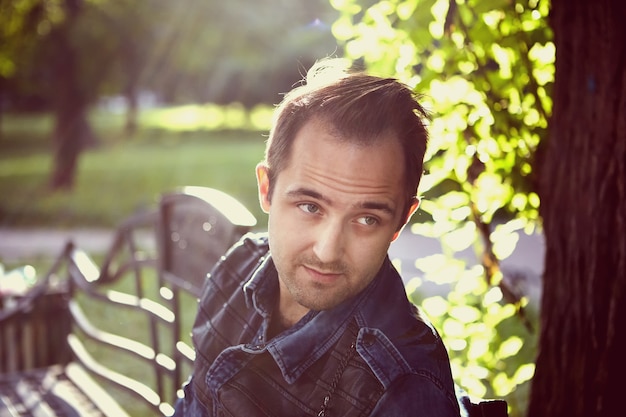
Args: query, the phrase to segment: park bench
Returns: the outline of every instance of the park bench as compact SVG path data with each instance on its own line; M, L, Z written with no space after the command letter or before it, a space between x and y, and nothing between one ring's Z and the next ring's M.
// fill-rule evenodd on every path
M13 306L0 310L0 417L27 416L109 416L171 415L181 385L190 372L194 356L188 336L203 281L213 265L232 244L255 225L256 219L245 207L231 197L214 189L199 187L186 187L178 191L162 195L155 210L133 216L117 228L109 251L99 263L71 242L64 247L48 273L24 296L14 300Z
M189 334L196 311L197 302L206 275L228 248L256 224L254 216L232 197L213 189L200 187L186 187L178 191L162 195L155 210L134 215L120 225L115 233L109 250L99 262L69 240L50 269L28 293L14 301L15 305L0 311L0 417L30 416L39 417L65 417L102 416L110 417L171 415L181 386L190 373L195 354L191 347ZM507 415L505 401L471 402L468 397L459 395L471 417L501 417Z

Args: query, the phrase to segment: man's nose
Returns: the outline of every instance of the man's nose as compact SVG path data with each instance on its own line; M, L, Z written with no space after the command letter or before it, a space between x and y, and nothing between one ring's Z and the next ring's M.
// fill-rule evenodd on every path
M329 220L319 227L314 247L314 253L321 262L330 263L341 259L344 251L345 240L346 238L341 222Z

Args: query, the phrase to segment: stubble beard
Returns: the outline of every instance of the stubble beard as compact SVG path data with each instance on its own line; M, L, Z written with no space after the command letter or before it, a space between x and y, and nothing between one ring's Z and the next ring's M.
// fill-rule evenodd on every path
M280 279L295 301L302 306L308 309L316 311L327 310L337 306L353 295L352 288L348 286L351 281L351 270L346 264L340 261L329 263L323 263L313 256L300 256L290 265L287 271L278 271ZM313 282L305 276L307 273L305 268L310 268L327 273L340 274L338 285L332 285L328 286L318 282Z

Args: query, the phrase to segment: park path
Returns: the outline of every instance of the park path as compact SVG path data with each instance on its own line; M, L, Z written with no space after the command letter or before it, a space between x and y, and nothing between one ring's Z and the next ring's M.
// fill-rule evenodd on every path
M90 253L104 253L112 242L114 232L106 229L74 229L70 230L52 229L22 229L0 228L0 261L13 263L29 259L53 257L59 254L67 241L72 240L79 247Z
M46 229L22 229L0 228L0 263L17 265L21 262L41 258L53 258L60 253L65 243L70 239L80 248L91 254L104 254L112 243L114 231L105 229L72 229L68 230ZM540 296L541 278L543 271L543 258L545 247L542 235L522 235L513 254L502 262L502 269L517 281L513 283L537 302ZM442 249L438 240L413 234L407 227L391 246L389 253L392 259L399 260L400 270L405 282L424 274L414 266L414 260L426 256L442 253ZM428 293L443 294L448 289L433 283L423 282L423 290ZM469 249L455 255L471 264L477 263L476 257ZM155 244L148 238L140 243L149 246Z

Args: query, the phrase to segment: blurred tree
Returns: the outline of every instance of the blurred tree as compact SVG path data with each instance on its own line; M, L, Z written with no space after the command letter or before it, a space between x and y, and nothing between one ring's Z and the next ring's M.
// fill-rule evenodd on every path
M50 183L51 189L71 189L73 185L79 154L86 147L95 144L96 140L87 119L88 99L80 83L80 52L73 43L72 32L76 25L84 3L80 0L66 0L58 3L58 13L64 15L58 24L53 26L44 43L47 50L52 78L55 84L54 93L50 98L54 108L55 122L53 135L54 151L54 163Z
M325 0L308 1L304 4L283 0L265 0L252 3L240 1L223 2L200 0L169 1L165 0L0 0L0 85L2 89L2 110L53 110L55 115L55 166L51 179L52 188L71 188L80 150L96 142L86 117L90 106L102 95L124 95L127 112L126 133L131 136L137 125L138 98L142 91L149 91L166 103L213 102L221 104L235 102L250 106L260 103L275 103L281 99L277 92L289 90L300 78L301 67L307 67L316 59L335 53L337 48L329 26L336 13Z
M39 28L40 17L44 12L43 7L34 7L38 2L34 0L30 2L24 1L19 4L8 0L1 0L0 5L0 116L5 109L13 106L23 108L27 106L31 108L42 108L50 104L40 99L37 83L33 82L36 77L33 71L24 64L30 60L35 60L37 56L36 46L38 35L38 30L44 31L49 28L43 27ZM17 68L21 68L21 73L19 79L17 75Z
M254 2L213 2L202 0L188 0L184 2L164 2L164 13L170 18L161 20L158 39L145 76L146 83L155 91L162 91L167 101L228 103L239 102L249 107L259 103L274 103L281 99L277 92L288 91L300 78L299 69L307 67L316 59L335 53L338 46L331 33L330 24L337 15L325 0L308 1L304 3L282 0L266 0Z
M332 29L350 55L378 73L396 76L415 86L433 112L429 168L424 185L427 198L423 206L435 222L415 225L417 232L440 238L445 247L452 252L474 245L482 260L482 268L466 268L453 261L430 258L418 261L430 279L455 285L447 300L428 297L422 304L442 332L450 348L454 375L475 396L505 396L509 402L511 415L601 416L619 408L619 389L626 359L621 354L625 343L617 338L619 322L625 317L626 215L626 117L626 32L623 27L626 9L616 0L555 2L549 26L549 2L541 0L402 0L374 1L330 0L343 13ZM518 231L531 232L542 220L547 247L540 318L541 333L530 405L526 405L526 391L535 368L533 320L517 311L528 329L511 334L503 326L525 302L515 290L513 277L500 268L500 262L514 249ZM552 93L556 60L556 90Z
M97 140L88 120L89 107L97 98L116 54L110 47L109 36L96 37L88 36L92 32L84 18L94 8L90 0L23 0L14 2L2 2L0 20L4 29L0 49L0 76L6 88L3 92L3 108L20 111L51 111L54 116L54 128L52 135L54 161L49 184L51 189L72 189L79 156L86 147L97 145ZM90 20L93 26L97 27L98 20Z
M54 1L25 0L17 2L1 2L0 22L3 29L0 51L0 75L3 84L11 95L3 92L3 108L10 105L14 99L19 107L43 109L52 108L55 118L54 130L52 134L54 154L54 164L50 179L50 188L55 189L68 189L72 187L78 156L83 148L95 143L95 138L87 120L87 108L89 101L89 89L85 89L80 75L81 65L81 54L74 43L75 29L84 5L83 0L58 0Z

